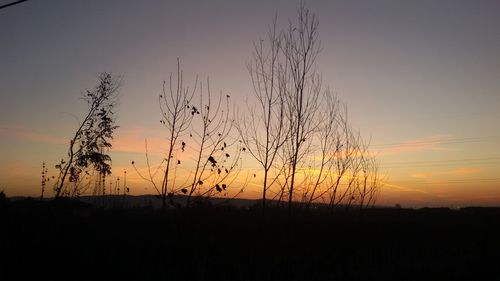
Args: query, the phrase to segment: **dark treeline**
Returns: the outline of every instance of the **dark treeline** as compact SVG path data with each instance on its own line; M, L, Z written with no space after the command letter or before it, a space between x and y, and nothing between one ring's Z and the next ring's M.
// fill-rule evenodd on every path
M384 209L380 208L332 212L328 209L304 209L291 218L285 209L269 207L265 216L261 216L260 208L238 208L225 205L211 206L195 205L188 209L173 209L165 211L153 208L107 209L93 207L89 204L71 200L56 201L22 200L10 202L4 200L1 207L1 247L0 280L367 280L377 278L399 280L492 280L500 274L497 262L500 258L500 208L467 208L459 210L441 209Z

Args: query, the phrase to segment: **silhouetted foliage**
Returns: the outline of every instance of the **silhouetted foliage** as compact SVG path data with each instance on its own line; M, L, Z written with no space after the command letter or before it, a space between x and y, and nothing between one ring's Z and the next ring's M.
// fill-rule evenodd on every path
M167 131L167 136L168 144L165 158L156 171L152 172L152 168L149 162L149 158L146 141L146 163L148 171L147 176L141 174L136 167L133 160L132 164L137 173L144 179L150 182L162 200L162 209L165 210L169 194L173 195L179 192L187 193L187 188L176 186L176 181L175 173L178 167L181 163L179 154L185 151L187 144L182 138L187 136L188 129L190 129L193 117L198 111L192 104L193 97L197 90L198 84L198 79L196 79L192 88L185 84L182 70L179 59L177 61L177 70L175 78L171 72L168 83L163 80L163 88L158 100L162 118L160 122ZM161 185L157 185L154 176L162 168L163 176Z
M200 115L194 117L190 135L190 140L194 142L193 151L195 156L191 179L186 186L188 190L186 203L186 207L189 207L193 199L197 201L217 195L227 196L229 192L229 187L236 180L241 168L241 143L237 141L237 137L231 136L234 132L234 126L233 113L231 112L229 95L222 96L222 93L215 97L211 94L209 79L204 89L200 83L198 107L197 113ZM243 191L246 183L241 183L233 197L235 197ZM226 189L221 188L221 184L225 184Z
M46 186L47 182L50 181L50 177L48 177L48 169L45 164L45 162L42 163L41 181L41 194L40 199L43 199Z
M141 178L151 183L162 200L162 209L166 208L167 198L181 193L187 195L185 206L189 207L193 197L198 200L203 197L209 198L215 194L228 195L228 187L235 179L240 168L240 147L236 145L237 141L231 134L234 125L232 116L230 112L229 95L224 98L221 93L218 98L214 98L211 93L208 78L205 88L196 78L193 88L185 85L182 71L178 60L176 77L170 76L169 84L164 82L163 92L159 97L159 102L162 115L160 122L167 130L167 150L162 162L156 168L152 167L149 161L149 154L146 140L146 160L147 176L140 172L132 161L134 168ZM163 175L161 185L157 184L157 174L161 171ZM192 157L180 161L184 152ZM243 191L243 185L234 197ZM182 173L177 173L178 169L183 169Z
M9 200L6 195L4 191L2 191L4 190L0 191L0 209L5 209L9 201Z
M117 94L120 86L119 82L109 73L104 72L99 75L99 84L91 90L86 90L83 95L83 100L87 101L88 110L70 142L67 157L63 159L56 167L59 171L59 176L54 188L56 199L65 194L79 194L77 188L77 184L81 178L81 173L89 168L97 171L103 175L107 175L111 174L111 157L106 153L112 146L111 141L113 137L114 130L119 127L115 125L115 116L114 107L117 101ZM66 189L66 180L75 184L73 191Z

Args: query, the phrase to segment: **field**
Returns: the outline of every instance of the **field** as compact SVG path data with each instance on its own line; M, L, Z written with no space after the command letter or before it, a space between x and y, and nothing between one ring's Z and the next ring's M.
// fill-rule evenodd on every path
M265 214L258 208L239 208L228 206L199 206L188 209L174 209L163 212L153 208L101 209L77 201L45 202L33 200L20 200L2 203L1 210L0 280L374 280L494 280L500 276L500 208L465 208L460 210L438 209L412 209L379 208L360 211L330 210L294 210L290 218L286 209L267 209Z

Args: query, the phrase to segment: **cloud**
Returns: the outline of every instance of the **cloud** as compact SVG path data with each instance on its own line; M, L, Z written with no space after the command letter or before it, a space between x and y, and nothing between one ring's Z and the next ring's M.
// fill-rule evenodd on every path
M385 145L380 145L378 150L376 144L374 148L378 153L376 154L381 155L396 154L412 152L425 151L447 151L451 150L440 145L450 141L451 136L447 135L436 135L434 136L429 136L403 142L395 144ZM387 146L386 149L382 147Z
M436 177L437 176L450 176L448 175L457 176L465 176L477 174L481 173L481 169L476 167L462 167L451 170L448 170L436 172L420 172L410 175L410 177L420 179L431 179Z
M474 167L462 167L464 168L460 168L449 171L443 172L443 174L454 175L456 176L467 175L479 174L481 171L481 169Z
M433 194L420 189L411 187L404 185L396 184L394 183L382 182L384 188L382 189L386 189L387 188L393 191L402 192L416 193L421 194L430 195L434 196Z
M145 153L145 141L147 138L148 147L148 151L156 154L162 151L161 148L165 146L167 140L154 136L150 136L153 134L148 134L144 128L137 127L127 130L121 130L116 132L112 143L113 145L112 151L117 152ZM45 133L37 132L32 129L16 126L10 126L0 126L0 137L13 138L17 140L29 141L38 143L57 144L69 144L69 139Z
M137 127L126 130L120 130L116 132L112 143L113 145L112 151L117 152L145 153L145 141L147 138L148 148L149 152L157 154L161 152L161 148L166 146L166 139L155 136L151 133L146 132L145 128ZM6 138L12 138L18 140L29 141L38 143L57 144L69 144L69 139L45 133L38 132L32 129L16 126L5 125L0 127L0 136Z
M433 175L433 173L415 173L410 176L413 178L424 179L431 178Z
M113 141L113 146L112 150L115 152L123 152L140 153L144 154L146 150L146 139L147 143L148 152L155 153L155 154L161 152L161 147L164 147L166 144L166 140L155 136L149 136L152 134L148 134L144 128L136 127L128 130L122 130L118 131Z
M166 131L156 131L137 126L130 129L121 129L115 133L115 136L112 143L112 152L122 152L144 154L146 153L146 142L149 155L163 155L167 152L168 142ZM188 145L184 154L188 154L190 146ZM180 137L179 141L185 140L188 142L185 138ZM177 158L183 159L180 154Z
M0 126L0 136L5 137L9 137L14 138L18 140L24 140L41 143L56 144L67 144L69 141L65 138L63 138L56 136L44 133L37 132L29 129L16 126Z

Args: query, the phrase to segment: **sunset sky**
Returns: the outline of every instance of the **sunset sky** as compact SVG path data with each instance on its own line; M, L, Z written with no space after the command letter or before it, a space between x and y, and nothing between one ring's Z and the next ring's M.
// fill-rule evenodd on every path
M294 18L298 1L245 1L223 0L216 1L48 0L32 0L0 10L0 188L9 196L23 195L40 196L40 168L45 160L51 175L55 174L54 166L66 154L68 142L86 108L80 97L81 92L96 85L99 72L108 71L123 77L118 113L118 125L112 154L114 176L121 176L126 169L132 194L153 194L154 190L138 178L130 165L130 161L144 162L144 138L148 139L152 152L160 156L166 136L159 122L160 114L157 101L164 80L176 69L176 60L180 58L188 84L196 77L209 78L213 92L229 93L235 105L241 107L252 94L252 86L246 64L251 58L253 41L263 37L276 11L281 23ZM309 1L304 2L319 17L319 33L322 49L317 64L324 81L348 106L350 121L371 143L386 179L379 203L383 205L399 204L410 207L433 206L500 205L500 1ZM258 190L250 186L242 197L258 197ZM249 160L245 169L253 171L257 168ZM12 1L0 0L0 5Z

